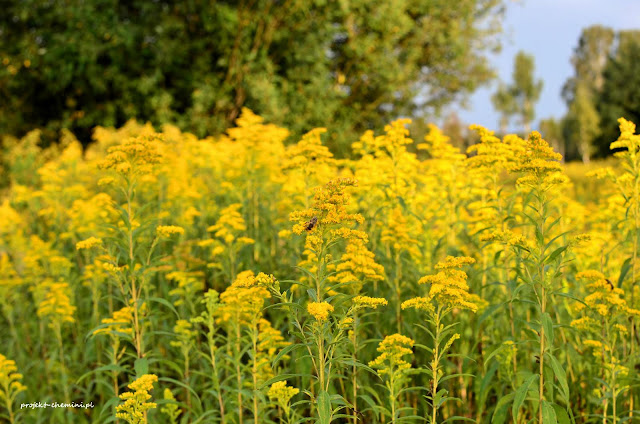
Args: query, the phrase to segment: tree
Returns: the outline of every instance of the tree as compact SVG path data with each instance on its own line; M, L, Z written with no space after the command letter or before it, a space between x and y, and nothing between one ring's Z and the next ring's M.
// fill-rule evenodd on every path
M615 35L612 29L596 25L583 30L571 59L574 69L574 75L568 79L563 88L562 95L568 107L568 112L564 122L564 132L567 137L567 141L575 146L583 162L588 163L595 150L593 146L594 141L599 135L600 118L595 104L598 93L603 89L604 77L603 73L611 50Z
M568 107L575 97L577 85L582 82L594 93L599 92L602 88L604 81L603 72L607 62L614 40L615 34L611 28L596 25L583 29L577 45L574 50L571 60L574 70L574 75L568 79L563 88L562 95Z
M601 154L605 155L610 153L609 146L612 141L616 140L619 134L618 129L617 119L622 117L640 124L640 74L638 66L640 62L640 31L620 31L616 38L616 46L605 67L603 74L603 85L596 101L596 107L602 121L601 135L598 139L597 145Z
M531 123L535 117L535 104L539 99L543 86L543 80L534 81L534 57L521 51L516 56L514 64L513 81L511 88L512 93L515 100L516 110L521 119L521 122L526 132L530 132Z
M249 107L269 120L300 133L332 121L334 143L344 145L365 128L377 127L396 117L437 110L452 101L464 98L494 76L484 54L499 47L497 39L503 7L502 0L466 0L455 2L440 0L405 1L352 0L332 3L322 0L237 0L217 1L107 0L48 2L37 0L5 0L0 20L0 132L21 135L36 126L52 131L70 127L85 142L94 125L121 125L128 119L148 120L157 125L170 121L200 136L219 133L231 125L242 107Z
M499 126L501 134L507 134L509 123L512 117L516 112L515 99L510 89L502 83L500 83L496 92L492 95L491 100L495 110L499 112L500 118Z
M566 155L565 142L562 131L562 123L553 118L549 118L545 119L541 119L539 125L540 131L545 140L552 146L554 150L562 155L564 160Z
M568 113L564 122L566 128L565 133L569 142L576 146L581 158L584 163L589 163L593 153L593 142L600 132L600 118L593 101L591 90L582 80L576 87L574 98L570 104Z
M519 116L521 124L526 132L529 132L532 122L535 117L535 104L538 100L542 90L543 84L542 80L535 81L534 76L534 58L521 51L516 56L514 60L514 69L512 75L512 81L508 86L500 85L492 98L493 105L501 114L500 128L502 132L506 132L506 128L512 115Z

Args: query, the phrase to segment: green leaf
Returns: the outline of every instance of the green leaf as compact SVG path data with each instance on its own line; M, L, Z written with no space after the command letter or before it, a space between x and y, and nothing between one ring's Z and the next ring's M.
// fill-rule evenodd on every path
M332 411L331 406L331 402L329 394L323 390L318 396L317 400L318 406L317 405L318 413L318 419L317 424L330 424L331 420Z
M135 360L134 367L136 374L136 378L139 378L143 375L148 374L148 362L146 358L139 358Z
M177 318L181 318L180 317L174 306L170 302L165 299L157 297L152 297L148 299L148 301L153 302L159 303L163 305L168 307L176 316Z
M571 424L571 421L568 414L566 409L556 404L552 405L555 411L558 423L561 424Z
M547 264L551 263L569 247L567 246L562 246L553 251L546 259L544 262Z
M527 379L515 392L514 402L512 408L512 414L514 421L517 421L518 415L519 410L523 403L526 398L527 394L532 383L537 379L538 375L536 374L531 374Z
M545 424L557 424L557 417L553 405L548 402L544 400L542 402L542 422Z
M626 259L621 268L620 274L618 280L618 287L620 288L627 274L631 268L631 265L632 257Z
M507 417L508 405L513 399L516 393L510 393L507 395L502 397L498 402L494 411L491 421L492 424L504 424Z
M557 379L558 379L562 393L563 398L565 402L569 403L569 397L570 393L568 384L565 370L558 361L551 353L548 356L550 360L552 368Z

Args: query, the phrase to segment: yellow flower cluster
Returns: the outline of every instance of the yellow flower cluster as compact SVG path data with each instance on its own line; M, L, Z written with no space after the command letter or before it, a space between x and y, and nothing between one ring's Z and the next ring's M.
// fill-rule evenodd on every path
M171 341L169 345L176 347L188 348L190 344L197 334L197 332L192 329L193 327L192 323L188 321L183 319L178 319L173 329L179 341Z
M302 169L306 172L314 173L319 165L330 164L334 163L333 155L327 147L322 144L321 135L327 131L326 128L315 128L302 136L302 139L296 144L289 147L286 152L285 161L283 165L283 169Z
M49 284L47 293L44 299L38 306L37 313L39 317L46 317L53 323L59 324L66 323L71 323L75 321L73 316L76 309L72 304L68 295L69 287L68 283L63 282Z
M94 334L101 334L106 333L118 335L114 333L123 333L132 336L133 332L131 325L133 321L133 307L129 306L125 306L119 310L114 312L111 318L102 319L101 323L107 325L107 327L98 329L94 331Z
M102 239L98 238L92 236L87 239L84 240L77 243L76 244L76 249L79 250L86 249L90 249L94 247L102 245Z
M533 249L533 245L524 235L517 234L510 230L501 231L497 230L484 234L480 237L480 241L485 242L497 242L509 246L516 246L524 248L528 250Z
M353 298L353 304L358 308L367 308L376 309L380 306L385 306L389 303L386 299L382 298L376 298L365 296L357 296Z
M614 286L600 271L588 270L576 274L576 279L591 281L586 286L591 293L584 298L586 306L597 312L601 316L609 316L614 312L623 312L627 310L627 304L624 298L624 291ZM585 305L579 303L574 309L579 312L584 309Z
M493 176L498 177L501 172L508 171L516 165L520 154L524 151L524 141L518 137L506 137L502 140L495 136L494 132L478 125L471 125L470 129L475 131L480 137L480 142L471 146L467 149L467 153L473 155L468 157L467 162L470 169L492 174Z
M239 234L245 232L247 228L245 222L245 221L240 212L242 205L239 203L234 203L221 210L219 220L212 226L208 227L207 231L213 232L215 236L223 240L227 245L233 242Z
M330 304L326 302L310 302L307 306L307 312L312 316L319 322L323 322L327 320L330 313L334 311L334 307Z
M379 375L405 374L412 365L403 358L413 353L412 348L415 343L411 338L398 334L395 334L385 337L376 350L381 353L377 358L369 362L370 367L378 370Z
M171 423L176 423L178 418L181 413L178 405L175 401L175 397L169 388L164 388L164 400L169 401L159 410L163 413L169 417Z
M153 374L145 374L127 386L133 391L124 392L118 397L125 402L116 407L117 412L116 417L124 420L130 424L146 424L146 412L151 409L156 408L158 404L151 402L146 402L152 397L149 393L153 388L153 383L158 381L158 377Z
M634 123L623 118L618 119L620 134L619 138L610 145L610 149L624 149L613 154L619 157L627 157L634 158L637 156L640 149L640 135L635 135L636 127Z
M428 134L424 137L425 143L421 143L416 146L420 150L426 150L433 159L443 162L455 162L463 160L466 156L460 152L459 148L452 146L449 142L451 137L444 135L440 129L434 124L428 124Z
M270 297L268 290L263 286L255 284L255 277L252 271L246 271L239 273L234 283L225 290L220 296L221 305L216 312L221 322L228 322L232 321L244 325L246 325L256 321L261 313L266 299Z
M433 307L426 306L433 300L442 307L468 309L474 312L478 310L477 298L469 293L469 287L467 283L467 273L456 268L458 268L475 263L475 259L468 257L456 257L448 256L446 259L436 264L435 269L441 270L436 274L422 277L418 282L420 284L431 284L427 298L421 297L416 298L403 302L402 307L404 309L411 307L427 311L433 311Z
M170 225L168 226L161 225L156 228L156 233L157 231L158 236L168 238L174 235L183 234L185 232L184 228L177 226Z
M308 209L291 213L290 220L297 223L293 226L293 232L297 234L301 234L306 231L309 232L317 232L322 228L329 226L343 225L347 225L354 222L362 223L363 219L362 215L348 213L346 207L349 201L349 197L346 191L347 187L352 187L357 186L357 180L349 178L339 178L331 181L321 188L316 189L312 207ZM343 233L342 236L346 236L349 233Z
M287 410L290 402L291 398L299 393L299 389L287 385L287 380L274 382L270 387L267 393L269 399L281 406L283 409Z
M365 241L359 238L354 238L349 241L341 258L341 262L336 267L336 275L334 279L341 284L348 285L351 292L355 293L359 292L364 282L373 281L380 281L384 280L384 267L376 262L374 253L368 250L365 244Z
M111 169L122 175L136 174L139 175L151 173L153 166L161 162L161 155L159 146L163 141L162 135L157 134L143 134L137 137L131 137L122 144L108 148L108 154L105 158L99 165L101 169Z
M520 161L511 170L511 172L518 173L524 173L525 175L517 180L518 185L531 186L542 185L544 189L568 181L567 177L562 174L562 167L559 161L563 158L560 154L554 151L542 137L538 131L532 131L525 145L525 149L519 157Z

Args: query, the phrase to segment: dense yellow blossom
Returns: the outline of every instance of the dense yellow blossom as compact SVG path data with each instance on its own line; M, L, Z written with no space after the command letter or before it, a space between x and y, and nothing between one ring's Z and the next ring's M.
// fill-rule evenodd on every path
M334 311L334 307L330 304L326 302L310 302L307 306L307 312L312 316L319 322L323 322L327 320L330 313Z
M281 404L285 404L289 402L292 397L299 393L299 389L287 386L287 381L283 380L272 384L269 389L268 394L269 398Z

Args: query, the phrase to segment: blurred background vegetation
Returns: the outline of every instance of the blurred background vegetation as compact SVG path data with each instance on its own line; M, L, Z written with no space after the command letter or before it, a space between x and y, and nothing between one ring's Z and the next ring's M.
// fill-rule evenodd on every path
M242 107L248 107L271 122L292 129L291 142L313 127L331 125L328 143L336 155L346 156L349 146L365 129L379 129L397 117L413 117L412 135L420 140L428 122L440 120L445 130L461 148L472 141L466 127L453 111L442 119L441 113L447 106L463 104L477 88L497 80L489 56L500 49L504 12L509 0L339 0L236 0L230 1L190 0L177 2L154 0L68 0L61 2L35 0L3 0L0 21L0 134L21 137L37 127L44 146L61 138L61 130L68 129L86 146L96 125L121 127L129 118L159 126L168 122L201 137L223 133L233 123ZM640 121L640 74L636 69L640 59L640 33L632 31L615 32L607 27L596 26L584 29L572 57L575 72L562 91L569 110L564 117L545 119L539 124L544 136L569 159L588 160L609 154L609 143L617 137L617 117ZM502 117L500 132L505 133L509 123L515 121L524 133L530 129L543 82L535 77L534 58L523 51L515 57L512 82L501 82L491 100Z

